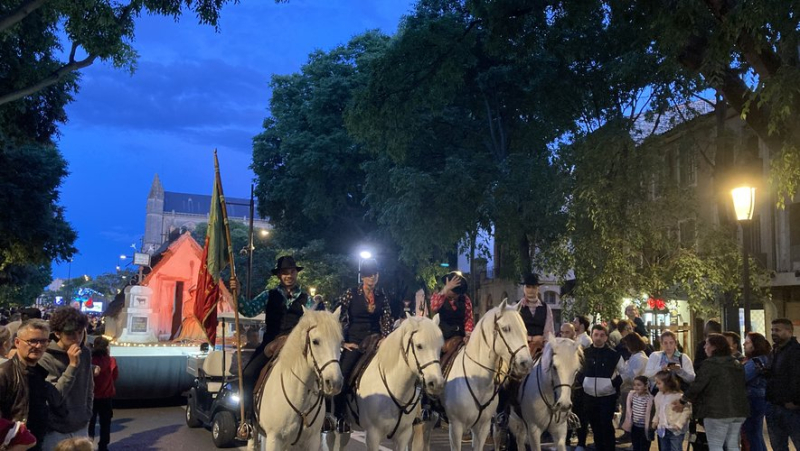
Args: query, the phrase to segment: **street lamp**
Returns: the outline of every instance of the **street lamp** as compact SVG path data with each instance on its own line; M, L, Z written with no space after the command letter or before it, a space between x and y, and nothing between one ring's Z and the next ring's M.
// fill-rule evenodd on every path
M372 258L372 253L368 250L362 250L359 254L360 260L359 258L358 273L358 282L360 285L361 281L361 266L364 260L366 260Z
M740 186L731 191L737 220L742 228L743 275L743 295L744 325L745 333L752 331L751 324L750 303L749 257L748 252L749 241L748 238L749 229L753 216L755 201L755 194L756 188L749 186Z
M269 234L269 230L265 229L261 229L260 232L261 237L267 237Z

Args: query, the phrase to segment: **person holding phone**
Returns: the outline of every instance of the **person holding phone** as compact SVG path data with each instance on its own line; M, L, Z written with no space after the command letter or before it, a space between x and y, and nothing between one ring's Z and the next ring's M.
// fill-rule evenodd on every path
M674 332L670 330L664 330L660 337L661 350L652 353L649 358L644 373L651 381L651 387L656 387L654 376L660 371L669 371L677 377L680 384L681 391L685 391L690 383L694 381L696 376L691 360L688 355L681 353L677 348L677 338Z

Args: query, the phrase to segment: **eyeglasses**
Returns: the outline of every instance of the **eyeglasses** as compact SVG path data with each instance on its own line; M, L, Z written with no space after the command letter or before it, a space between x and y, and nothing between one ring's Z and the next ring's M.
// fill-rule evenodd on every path
M34 339L28 340L22 339L18 337L20 341L24 342L30 346L33 347L39 347L47 345L49 343L49 339Z

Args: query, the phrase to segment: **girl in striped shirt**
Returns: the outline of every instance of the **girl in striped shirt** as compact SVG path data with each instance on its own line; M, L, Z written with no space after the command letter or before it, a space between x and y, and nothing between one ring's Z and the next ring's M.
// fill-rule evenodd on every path
M630 433L633 447L633 451L649 451L651 442L653 438L650 425L654 410L654 399L648 389L648 381L647 377L641 375L634 378L633 388L628 395L626 402L626 416L623 424L622 429Z

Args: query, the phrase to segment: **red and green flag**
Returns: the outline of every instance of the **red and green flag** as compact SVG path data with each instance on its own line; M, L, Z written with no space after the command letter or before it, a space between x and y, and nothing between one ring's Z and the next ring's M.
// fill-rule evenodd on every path
M194 314L199 320L211 345L215 345L217 325L217 306L221 297L220 288L220 274L230 262L228 220L222 188L216 151L214 156L215 166L215 179L212 194L208 225L196 287L196 296L194 308Z

